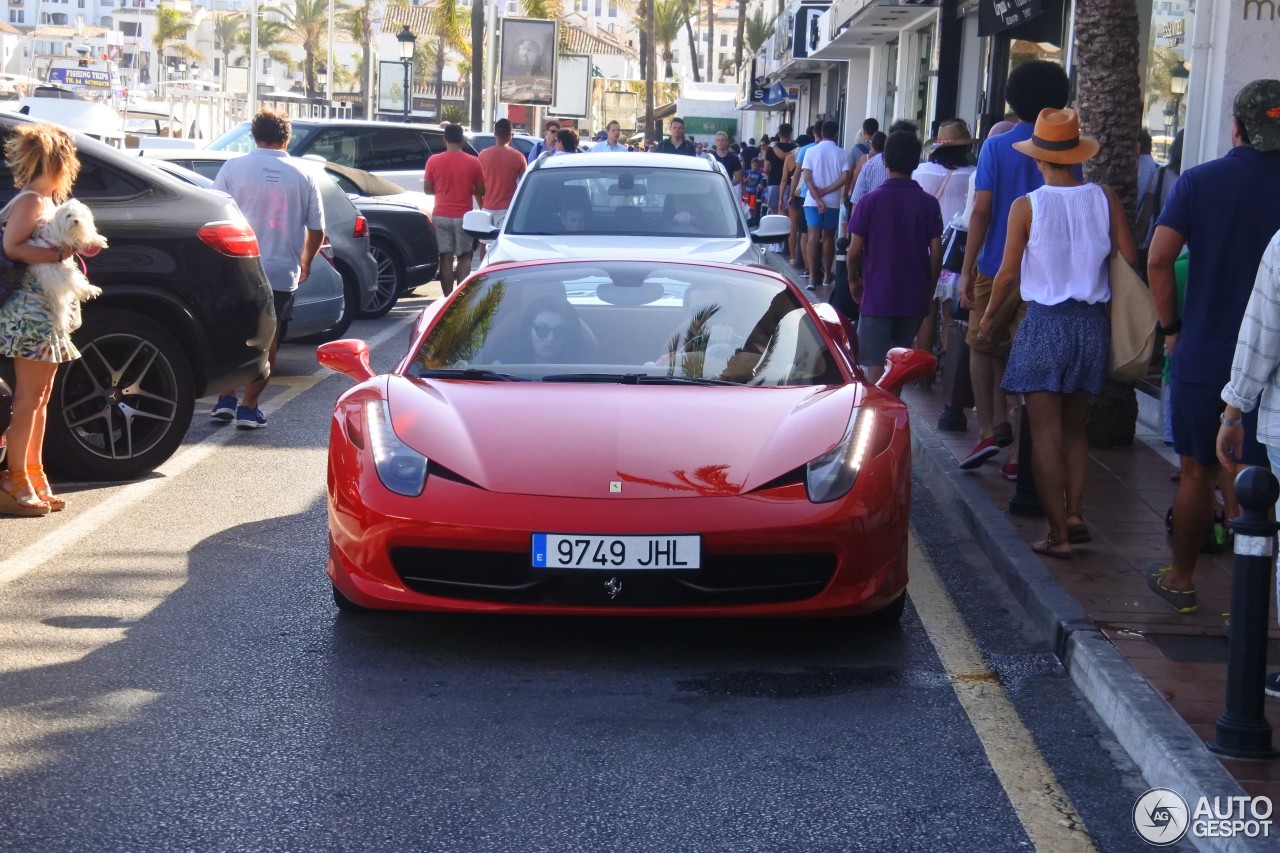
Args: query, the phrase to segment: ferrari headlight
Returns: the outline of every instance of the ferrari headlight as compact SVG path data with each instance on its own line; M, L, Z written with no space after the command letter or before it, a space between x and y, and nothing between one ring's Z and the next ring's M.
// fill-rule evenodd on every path
M873 409L860 407L851 421L846 433L834 448L808 463L806 467L806 488L809 499L816 503L832 502L846 495L853 486L862 466L869 457L873 434L875 430L876 414Z
M365 403L365 412L370 451L373 455L378 476L384 486L391 491L401 495L414 496L420 495L424 487L428 462L427 458L402 442L394 431L387 402L383 400L370 400Z

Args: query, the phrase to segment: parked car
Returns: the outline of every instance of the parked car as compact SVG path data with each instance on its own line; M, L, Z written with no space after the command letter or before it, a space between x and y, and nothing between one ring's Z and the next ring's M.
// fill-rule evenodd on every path
M784 216L765 216L754 232L750 230L726 172L713 158L656 153L639 159L630 153L602 153L589 156L540 157L526 172L517 189L502 227L496 229L488 211L470 211L463 218L464 229L475 238L493 241L481 265L555 257L590 258L661 257L743 264L763 264L765 245L786 239L790 232L790 221ZM584 228L570 231L561 220L561 208L570 201L590 208Z
M375 377L364 342L343 340L317 348L318 361L359 383L337 400L331 417L328 466L329 574L338 608L560 615L695 616L869 615L896 622L905 604L912 448L906 409L896 393L906 381L932 373L937 360L928 352L894 349L878 384L865 379L838 313L828 305L813 305L794 284L765 268L652 259L515 262L480 273L425 311L398 366Z
M313 154L326 161L369 171L394 183L407 190L421 190L426 160L432 155L446 150L442 126L351 120L294 119L292 123L292 135L288 147L289 153L295 156ZM245 122L237 125L210 143L205 150L247 152L254 147L249 124ZM464 143L463 149L472 155L477 152L471 145Z
M326 263L314 263L309 278L298 286L285 340L291 342L320 336L338 327L343 318L345 298L343 278L336 268L331 244L326 237L319 253ZM213 191L214 181L176 163L156 158L143 158L143 162L202 189Z
M476 132L478 133L467 133L466 138L477 153L496 144L495 136L491 133ZM511 146L521 152L526 158L539 140L538 138L527 134L515 133L512 137Z
M324 176L321 164L306 158L300 158L299 164L316 171L320 186L326 222L326 233L332 245L335 265L343 279L345 299L342 313L337 323L322 332L298 340L319 343L341 337L355 318L363 316L362 311L378 303L378 264L370 253L369 229L367 221L357 210L346 194ZM144 158L169 161L214 181L225 161L241 155L234 151L180 150L157 150L145 149L139 152Z
M370 251L378 265L379 302L366 308L361 316L380 316L390 310L395 302L386 303L387 296L396 297L432 280L436 275L439 257L434 227L429 217L430 197L421 192L406 191L397 185L366 171L325 162L324 168L327 176L346 192L356 207L368 220L370 232Z
M104 290L102 296L85 304L82 325L72 338L84 357L60 366L49 406L45 457L49 466L78 479L117 480L134 478L164 463L180 445L192 418L196 399L218 388L242 385L264 374L274 319L272 298L250 227L230 198L200 190L81 134L74 134L82 169L72 192L89 206L110 247L87 261L89 279ZM16 194L10 169L0 163L0 205ZM29 118L0 113L0 132L6 135Z

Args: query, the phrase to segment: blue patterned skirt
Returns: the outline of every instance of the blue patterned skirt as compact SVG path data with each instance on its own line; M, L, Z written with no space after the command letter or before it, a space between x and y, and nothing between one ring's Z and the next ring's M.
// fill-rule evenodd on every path
M1001 385L1006 392L1021 394L1044 392L1067 394L1084 389L1095 395L1100 394L1109 368L1110 330L1109 316L1106 303L1091 304L1075 299L1055 305L1028 302L1026 317L1018 326Z

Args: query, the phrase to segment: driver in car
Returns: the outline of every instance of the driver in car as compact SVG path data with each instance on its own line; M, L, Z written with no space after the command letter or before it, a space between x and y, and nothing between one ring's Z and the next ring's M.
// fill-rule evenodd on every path
M590 212L588 208L580 201L571 200L564 203L560 211L561 223L566 233L581 232L585 231Z

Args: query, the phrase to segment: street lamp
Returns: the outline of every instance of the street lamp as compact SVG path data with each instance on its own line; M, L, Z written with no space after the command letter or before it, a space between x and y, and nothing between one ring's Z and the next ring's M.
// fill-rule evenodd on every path
M408 122L412 94L410 89L412 64L415 49L416 37L410 30L407 24L403 24L401 32L396 37L399 44L400 55L404 70L404 97L403 122Z
M328 99L328 72L327 65L321 63L316 70L316 75L320 90L318 94L322 97Z
M1180 117L1179 112L1181 100L1188 90L1190 71L1184 61L1178 61L1170 70L1170 84L1173 119L1171 136L1176 136Z

